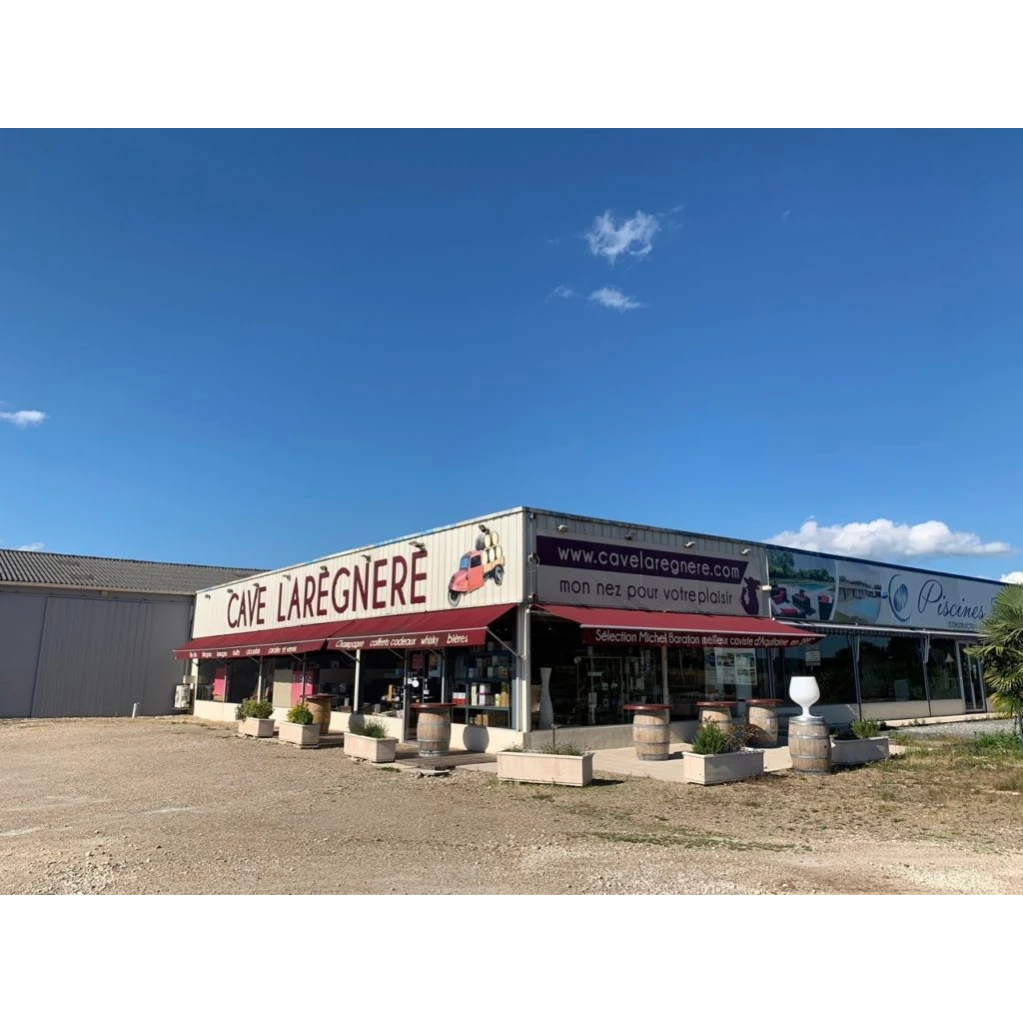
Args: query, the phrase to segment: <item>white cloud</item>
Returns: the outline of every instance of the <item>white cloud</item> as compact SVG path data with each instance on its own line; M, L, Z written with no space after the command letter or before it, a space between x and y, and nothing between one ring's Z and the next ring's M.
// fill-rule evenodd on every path
M585 236L592 254L607 259L612 266L621 255L642 258L652 251L654 237L660 228L658 217L638 210L634 215L616 224L612 211L608 210L596 217L590 229Z
M1001 576L1000 581L1004 583L1017 584L1023 584L1023 571L1012 571Z
M21 410L12 412L0 411L0 421L4 422L8 422L23 428L29 426L41 424L47 417L46 413L35 410Z
M45 544L41 542L37 542L20 546L16 550L23 551L41 551L45 546Z
M559 285L548 295L548 299L555 297L567 299L577 297L577 292L565 285Z
M766 542L803 549L870 559L915 558L958 556L990 556L1011 553L1010 545L1002 541L982 542L978 534L951 530L944 522L932 520L912 525L879 518L868 523L854 522L821 527L812 517L804 522L798 531L782 531Z
M589 296L589 300L607 308L615 309L622 312L643 307L644 303L639 302L624 294L616 288L605 287L593 291Z

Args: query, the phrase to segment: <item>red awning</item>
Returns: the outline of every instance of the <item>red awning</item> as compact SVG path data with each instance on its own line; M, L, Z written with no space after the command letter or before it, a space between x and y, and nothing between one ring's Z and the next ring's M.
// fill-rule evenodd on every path
M318 623L314 624L198 638L192 640L174 652L176 659L226 659L246 657L279 656L321 650L330 633L337 627L337 623Z
M517 605L506 604L475 608L469 608L359 619L336 625L327 643L328 650L387 649L437 649L450 646L474 646L486 643L487 628L491 623Z
M615 609L558 605L534 605L537 609L576 623L582 627L584 642L590 644L618 644L648 646L696 647L769 648L800 646L819 642L823 636L794 628L768 618Z

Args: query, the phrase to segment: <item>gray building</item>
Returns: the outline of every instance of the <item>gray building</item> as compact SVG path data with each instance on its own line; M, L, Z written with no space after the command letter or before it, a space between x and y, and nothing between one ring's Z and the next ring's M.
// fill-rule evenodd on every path
M196 591L254 574L255 569L209 567L0 549L0 717L129 716L136 703L140 714L157 715L173 711L175 686L181 681L181 667L172 653L190 638Z

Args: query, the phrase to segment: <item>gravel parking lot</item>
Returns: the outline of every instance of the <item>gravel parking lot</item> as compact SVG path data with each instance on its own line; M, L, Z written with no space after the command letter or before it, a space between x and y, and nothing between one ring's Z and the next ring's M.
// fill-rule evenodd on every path
M957 767L925 754L811 780L784 774L740 784L706 789L641 779L603 779L586 790L500 784L493 775L459 771L445 778L424 778L349 762L340 749L310 751L236 737L232 728L180 718L3 721L0 727L0 893L478 893L1023 892L1023 766L967 760Z

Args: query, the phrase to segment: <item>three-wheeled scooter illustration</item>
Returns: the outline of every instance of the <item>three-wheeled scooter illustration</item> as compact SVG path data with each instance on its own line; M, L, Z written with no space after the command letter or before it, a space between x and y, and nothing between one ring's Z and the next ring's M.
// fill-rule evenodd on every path
M482 587L488 578L493 580L499 587L503 581L505 570L505 562L502 548L499 542L499 535L483 524L479 524L480 534L475 541L475 549L464 554L460 560L458 568L450 580L448 597L450 605L454 606L458 604L463 594L471 593Z

